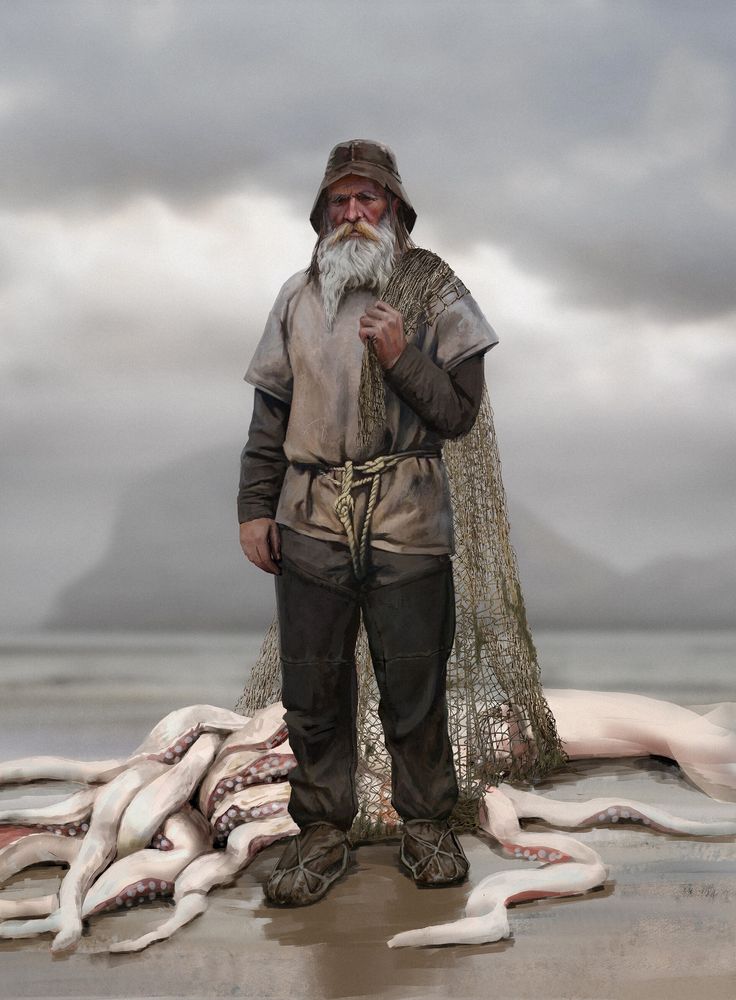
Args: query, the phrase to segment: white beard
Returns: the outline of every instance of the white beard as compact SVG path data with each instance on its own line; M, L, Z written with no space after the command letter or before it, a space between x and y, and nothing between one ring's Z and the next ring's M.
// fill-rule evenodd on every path
M357 225L369 231L371 235L358 238L345 236L353 227L349 224L341 226L322 239L317 251L317 260L320 276L321 295L326 316L328 329L332 328L343 294L348 291L359 288L375 289L380 296L394 267L396 246L395 232L387 214L376 227L362 221Z

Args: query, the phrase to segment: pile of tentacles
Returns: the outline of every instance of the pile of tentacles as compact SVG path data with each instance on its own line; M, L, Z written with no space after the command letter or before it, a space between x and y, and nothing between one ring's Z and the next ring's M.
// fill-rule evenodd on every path
M68 865L58 895L13 900L0 896L0 938L18 938L51 933L53 952L74 949L82 936L84 922L106 910L131 907L164 897L173 898L173 909L155 930L140 937L109 944L109 951L135 951L168 937L207 909L207 894L217 886L232 882L261 849L297 831L287 811L289 791L288 774L295 762L289 746L281 704L273 704L250 718L210 705L191 706L168 714L128 759L84 762L51 757L32 757L0 764L0 786L52 780L81 783L82 788L57 804L0 811L0 886L33 864ZM736 818L707 823L679 819L658 809L622 799L566 804L503 784L488 791L481 805L479 828L513 858L538 863L535 867L492 874L471 890L463 917L448 924L403 932L388 941L389 946L492 942L510 935L506 906L514 901L586 893L607 878L607 869L596 852L568 834L524 832L518 820L531 817L566 827L630 821L670 832L712 836L736 834ZM729 744L730 768L736 755ZM576 749L572 733L568 748Z

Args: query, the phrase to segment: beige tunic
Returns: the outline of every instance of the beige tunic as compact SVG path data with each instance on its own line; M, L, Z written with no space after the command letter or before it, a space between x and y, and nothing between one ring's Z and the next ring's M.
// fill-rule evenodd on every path
M275 520L311 537L347 543L345 532L333 508L340 489L341 474L323 468L343 465L347 459L360 463L371 457L360 450L358 428L358 396L363 347L358 335L360 315L377 300L376 292L361 290L348 293L342 300L332 329L328 331L319 289L301 271L288 280L279 293L245 378L249 383L291 405L284 450L289 461ZM371 520L370 544L383 550L408 553L441 554L453 552L452 518L447 477L440 457L406 457L381 475L379 497ZM445 371L494 345L498 339L469 293L448 306L432 323L421 322L412 342ZM386 386L387 438L382 455L416 450L440 453L442 441L390 387ZM352 492L355 502L354 525L359 536L368 495L368 486Z

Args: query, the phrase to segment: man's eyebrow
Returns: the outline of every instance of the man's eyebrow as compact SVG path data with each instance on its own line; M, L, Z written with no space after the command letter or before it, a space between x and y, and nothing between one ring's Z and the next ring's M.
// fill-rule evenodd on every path
M332 200L339 198L344 198L349 197L352 193L356 196L368 196L377 198L382 196L382 192L377 192L370 189L362 189L356 192L336 192L328 197Z

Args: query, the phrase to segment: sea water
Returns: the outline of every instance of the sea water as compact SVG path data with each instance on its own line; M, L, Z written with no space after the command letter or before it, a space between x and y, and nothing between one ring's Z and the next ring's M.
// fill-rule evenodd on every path
M176 708L201 703L233 708L259 652L262 635L223 633L165 633L40 633L0 637L0 760L41 753L86 759L128 756L160 718ZM612 631L538 631L534 636L545 687L627 691L673 701L686 706L736 700L736 631Z

